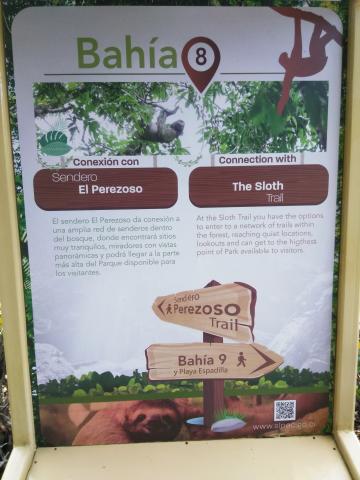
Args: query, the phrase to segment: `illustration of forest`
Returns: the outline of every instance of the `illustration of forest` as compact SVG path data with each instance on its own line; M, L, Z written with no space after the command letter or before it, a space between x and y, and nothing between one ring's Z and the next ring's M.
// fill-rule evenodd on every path
M50 154L46 149L46 134L54 131L74 149L69 154L101 156L108 155L207 155L211 153L224 153L322 151L326 150L328 103L328 83L303 81L293 83L289 101L282 116L275 111L281 92L281 82L266 82L252 81L240 82L230 81L226 82L214 82L202 96L188 83L147 82L81 83L38 83L34 85L35 115L40 153Z
M54 379L43 385L39 385L39 398L41 403L100 401L173 398L180 397L198 397L203 395L203 382L199 380L180 380L168 382L156 381L149 381L147 372L140 372L136 369L131 376L125 375L114 375L108 371L100 374L94 371L84 374L80 378L70 375L60 380ZM313 372L308 369L299 370L288 366L281 369L277 369L261 378L249 380L225 380L224 390L226 395L240 395L269 394L313 392L328 392L330 377L330 372Z

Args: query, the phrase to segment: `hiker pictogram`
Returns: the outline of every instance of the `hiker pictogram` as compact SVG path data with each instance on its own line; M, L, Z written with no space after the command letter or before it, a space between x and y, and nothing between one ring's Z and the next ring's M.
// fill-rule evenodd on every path
M238 356L238 360L237 367L242 366L246 367L246 360L244 355L243 352L240 352Z

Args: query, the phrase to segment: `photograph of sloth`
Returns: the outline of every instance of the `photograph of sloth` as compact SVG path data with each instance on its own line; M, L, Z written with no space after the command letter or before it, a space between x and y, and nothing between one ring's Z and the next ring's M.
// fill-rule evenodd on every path
M68 145L65 159L75 155L89 156L158 155L207 156L211 153L262 153L308 151L325 151L327 142L328 82L292 82L289 100L281 115L276 109L281 93L281 82L241 81L213 82L203 95L199 94L190 83L148 82L125 82L101 83L83 82L61 83L37 83L33 85L34 113L37 132L39 163L44 164L53 154L44 144L44 137L51 132Z
M204 426L188 424L186 420L203 415L202 398L181 398L170 400L146 400L40 405L40 413L42 441L46 446L118 444L127 443L199 440L263 436L320 434L324 431L328 420L328 394L316 393L300 393L289 395L263 395L260 403L257 395L225 397L226 410L233 415L241 415L246 423L240 428L229 432L217 433ZM274 422L274 400L285 400L290 399L296 401L296 422Z

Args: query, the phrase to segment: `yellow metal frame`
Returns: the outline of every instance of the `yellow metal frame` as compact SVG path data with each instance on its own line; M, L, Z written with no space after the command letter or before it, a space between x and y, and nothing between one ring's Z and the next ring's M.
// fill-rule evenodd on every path
M4 333L5 355L7 364L9 396L12 418L12 426L14 449L3 478L14 479L24 479L31 464L35 450L35 442L27 346L27 339L20 252L19 244L14 180L13 176L12 155L10 140L10 131L3 41L1 42L0 55L0 200L0 296L3 300L2 305L4 320ZM0 33L0 39L3 39L3 28L1 20Z
M5 352L7 363L14 446L3 480L63 480L73 478L111 480L138 478L183 480L184 477L202 479L231 479L238 478L260 480L265 478L309 480L325 480L360 479L360 445L353 431L356 380L360 293L360 0L351 0L346 133L346 157L344 169L343 219L337 348L335 383L334 429L333 436L277 438L273 439L245 439L205 442L100 446L88 447L36 448L35 442L28 360L22 279L10 134L3 46L0 50L0 170L0 297L2 301L4 320Z
M345 150L342 231L339 296L337 343L337 355L335 376L334 437L350 469L360 479L360 454L359 443L353 431L355 402L360 305L360 165L359 157L360 153L360 0L352 0L351 4L349 34L348 69Z

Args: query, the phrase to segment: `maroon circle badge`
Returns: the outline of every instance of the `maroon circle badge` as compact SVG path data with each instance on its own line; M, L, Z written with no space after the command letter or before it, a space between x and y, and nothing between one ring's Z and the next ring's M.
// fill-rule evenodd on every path
M214 41L206 37L199 36L191 39L184 46L181 56L183 65L189 77L200 93L204 91L211 81L217 71L221 57L219 48Z

